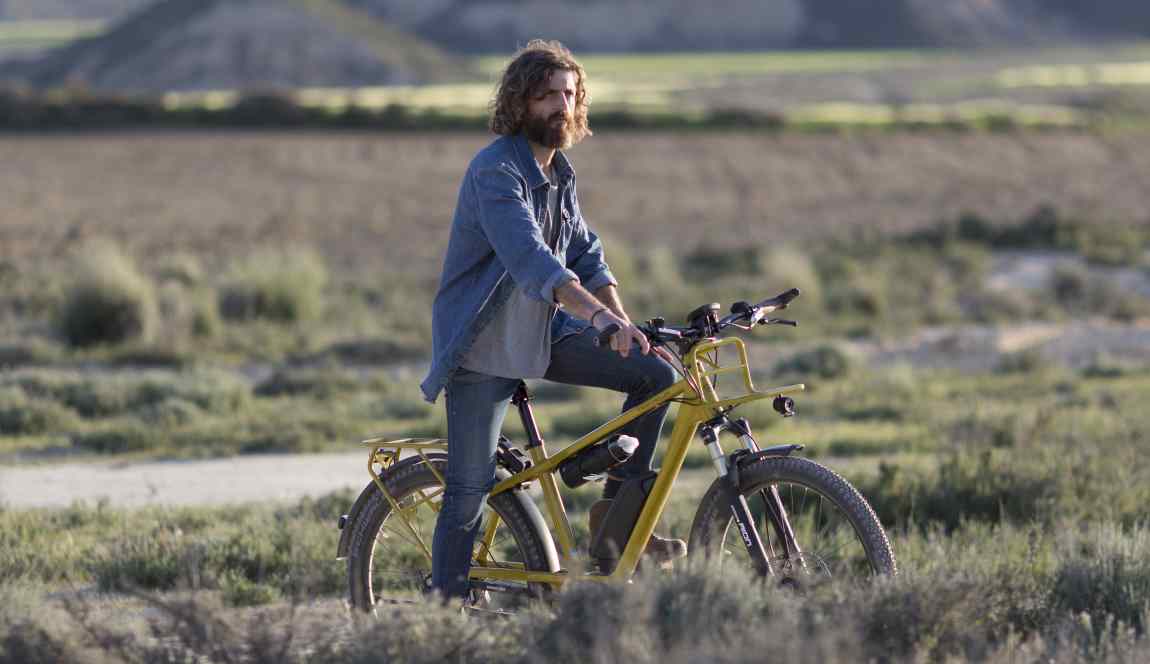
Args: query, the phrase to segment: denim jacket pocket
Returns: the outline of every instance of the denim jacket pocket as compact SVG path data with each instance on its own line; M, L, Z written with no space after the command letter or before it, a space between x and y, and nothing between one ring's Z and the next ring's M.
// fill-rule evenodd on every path
M559 237L559 249L565 254L566 250L570 243L576 226L575 217L567 207L561 207L561 225Z

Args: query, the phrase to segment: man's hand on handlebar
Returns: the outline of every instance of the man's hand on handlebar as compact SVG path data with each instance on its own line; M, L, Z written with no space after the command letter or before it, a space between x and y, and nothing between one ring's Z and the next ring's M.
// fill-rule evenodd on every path
M594 317L597 329L604 331L610 330L613 325L617 330L610 336L610 348L624 357L628 357L632 342L638 342L642 353L645 355L649 353L651 348L650 343L645 334L636 326L626 319L618 316L609 310L604 310Z

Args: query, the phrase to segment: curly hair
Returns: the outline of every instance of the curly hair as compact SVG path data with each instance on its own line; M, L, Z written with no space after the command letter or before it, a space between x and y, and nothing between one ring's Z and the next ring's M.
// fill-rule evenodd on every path
M572 143L577 143L592 133L588 124L588 106L590 101L585 88L586 75L581 65L575 60L570 51L559 42L535 39L519 50L505 69L491 105L492 111L490 127L495 134L512 135L522 131L529 98L542 86L548 84L551 74L556 70L572 71L576 77L576 92L573 115L574 127L572 134Z

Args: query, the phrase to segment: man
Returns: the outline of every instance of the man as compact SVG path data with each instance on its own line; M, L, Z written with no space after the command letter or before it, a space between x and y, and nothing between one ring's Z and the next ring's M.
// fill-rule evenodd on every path
M433 313L433 363L421 389L431 403L445 389L449 448L444 498L433 538L432 586L446 598L467 597L469 564L488 493L494 484L496 443L510 398L522 378L541 378L558 382L601 387L628 393L624 411L673 384L678 377L627 317L598 237L588 228L577 202L575 173L562 150L589 136L584 70L560 43L535 40L518 52L506 68L494 99L491 130L500 136L475 156L463 178ZM648 471L666 412L665 406L631 423L626 431L641 441L633 458L610 473L601 500L591 509L593 522L602 518L623 481ZM645 552L664 561L686 554L685 542L652 537ZM593 344L600 330L617 325L610 352Z

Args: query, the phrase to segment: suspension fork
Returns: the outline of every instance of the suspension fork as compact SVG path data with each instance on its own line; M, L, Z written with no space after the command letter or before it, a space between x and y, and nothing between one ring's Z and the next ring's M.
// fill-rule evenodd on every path
M805 569L805 561L778 491L777 485L771 484L768 488L759 490L760 496L763 500L767 510L768 517L778 539L784 544L786 560L798 560L801 566ZM747 451L753 454L761 451L750 430L749 422L743 417L736 420L727 420L728 424L727 429L739 437ZM734 465L738 465L736 459Z
M760 576L770 576L774 574L769 555L767 553L746 500L742 495L739 486L736 460L725 457L718 443L718 433L724 429L727 422L726 416L722 416L718 423L713 420L701 426L701 433L703 440L722 479L726 491L728 504L736 523L741 538Z

